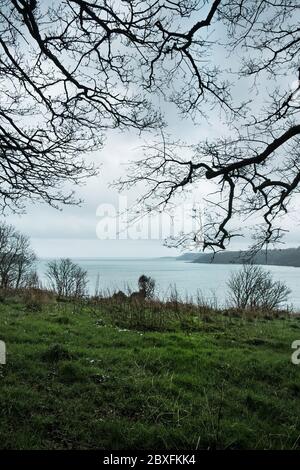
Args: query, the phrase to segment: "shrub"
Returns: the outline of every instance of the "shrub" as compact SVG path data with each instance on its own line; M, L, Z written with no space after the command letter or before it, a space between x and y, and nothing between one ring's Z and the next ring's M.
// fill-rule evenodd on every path
M250 265L244 265L242 269L237 272L232 274L227 284L230 290L230 301L234 307L245 309L262 309L270 311L280 308L283 302L286 302L290 291L286 285L283 282L274 280L270 272L265 270L259 266L248 264Z
M127 300L127 298L126 294L122 291L117 291L119 292L115 292L111 297L111 299L117 302L123 302Z
M74 297L78 298L82 297L86 294L87 280L87 272L68 258L63 258L59 260L54 260L48 263L46 275L49 281L50 287L59 297Z
M139 292L141 296L142 297L146 299L151 299L154 297L155 285L155 280L145 275L141 275L138 280Z

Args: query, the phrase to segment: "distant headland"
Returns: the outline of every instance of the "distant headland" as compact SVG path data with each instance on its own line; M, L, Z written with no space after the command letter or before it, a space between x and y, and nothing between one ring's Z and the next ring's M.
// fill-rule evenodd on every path
M300 247L295 248L277 249L268 250L267 252L261 251L251 257L251 262L255 264L264 265L272 265L296 267L300 267ZM249 261L249 252L245 251L226 251L213 254L211 253L186 253L178 257L177 260L180 260L195 263L233 264L242 264Z

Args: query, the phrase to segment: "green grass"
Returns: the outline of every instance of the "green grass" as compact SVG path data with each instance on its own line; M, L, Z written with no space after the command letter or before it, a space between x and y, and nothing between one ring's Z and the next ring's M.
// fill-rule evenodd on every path
M12 300L0 304L0 337L7 345L7 365L0 367L0 448L5 449L204 449L212 448L251 449L288 449L300 447L300 367L290 362L292 340L300 339L300 319L239 318L210 312L203 313L194 308L130 305L122 305L107 301L87 306L76 306L66 303L51 304L33 312L21 302Z

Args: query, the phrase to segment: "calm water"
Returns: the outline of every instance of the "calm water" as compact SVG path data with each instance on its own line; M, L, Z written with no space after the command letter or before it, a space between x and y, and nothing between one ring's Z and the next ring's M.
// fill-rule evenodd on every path
M196 298L197 290L200 290L204 297L211 300L216 296L219 306L225 303L228 295L226 284L231 272L241 268L237 265L196 264L170 259L160 259L100 258L95 259L73 259L87 271L89 280L89 292L94 295L98 274L100 289L112 291L118 289L125 290L127 284L132 290L137 290L137 280L142 273L155 278L158 293L161 298L166 298L170 293L170 286L175 285L182 299L187 296ZM265 269L270 270L276 280L284 281L292 291L288 303L293 305L294 309L300 309L300 291L299 287L300 275L300 268L276 266L269 266ZM47 260L40 260L38 267L40 278L45 282L45 275Z

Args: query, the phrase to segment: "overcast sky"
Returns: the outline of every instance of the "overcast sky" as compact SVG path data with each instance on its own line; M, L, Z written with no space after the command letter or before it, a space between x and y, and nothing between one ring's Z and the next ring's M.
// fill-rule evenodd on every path
M43 204L28 204L26 214L20 216L14 215L8 216L6 220L31 237L33 246L39 257L140 257L175 256L181 252L163 246L164 235L168 235L170 224L168 217L162 221L164 233L160 233L157 229L159 222L152 218L153 232L150 236L146 219L138 227L134 226L129 229L128 239L125 233L116 229L114 214L124 207L128 195L128 204L132 203L138 194L137 190L129 194L125 192L121 200L117 191L109 186L114 179L125 173L127 161L141 157L141 151L138 147L143 143L143 139L131 133L113 134L108 137L104 150L96 152L93 156L94 161L102 165L98 176L89 179L84 187L77 188L77 194L85 200L80 207L65 207L60 211ZM216 133L216 129L207 124L196 128L190 123L177 121L170 131L178 135L180 129L191 142ZM298 246L299 224L299 219L297 211L293 211L286 223L291 232L286 237L286 245L291 246ZM189 208L193 201L200 202L210 189L209 183L202 183L200 188L196 188L193 196L186 201L182 211L178 211L182 221L187 223L188 213L184 209ZM247 238L231 245L232 249L246 248L249 242ZM105 227L106 222L110 223L110 227Z
M139 136L132 132L111 132L108 136L104 149L94 153L91 158L97 165L101 165L99 175L89 179L83 187L76 188L76 194L85 201L80 206L76 207L65 206L59 211L44 204L28 204L26 214L7 216L6 220L31 237L33 246L39 257L59 257L63 256L78 257L124 257L174 256L181 252L163 246L163 235L168 235L168 223L163 227L165 233L158 233L157 226L158 222L153 218L154 232L149 240L146 220L141 222L138 227L129 227L128 240L126 235L115 228L114 214L125 207L127 197L129 206L139 194L138 190L133 190L129 193L124 192L121 197L115 188L111 188L110 184L116 179L126 173L126 163L142 156L140 147L147 139L151 139L150 135ZM201 128L195 128L189 120L172 119L168 131L178 137L180 133L191 142L196 142L200 138L214 133L212 126L207 124ZM102 224L111 217L111 226L107 233L101 229Z
M77 189L78 196L85 200L81 207L64 207L61 212L44 204L28 204L26 214L20 216L12 215L7 216L6 220L31 237L33 246L39 257L59 257L63 256L78 257L137 257L175 256L180 252L175 249L170 249L163 246L163 236L167 234L169 225L166 218L163 223L164 234L160 233L157 227L158 221L153 221L154 233L149 239L149 228L141 225L131 230L127 240L123 233L118 236L122 239L116 239L113 218L106 219L118 211L120 202L118 192L109 186L112 181L125 174L126 162L142 157L140 147L146 138L150 139L150 135L139 136L133 132L127 132L119 133L115 131L109 134L104 148L89 157L101 167L99 175L88 180L85 186ZM196 143L201 140L221 136L224 130L218 115L210 112L210 123L202 120L197 126L188 119L180 119L173 105L169 105L159 102L167 117L168 127L165 131L178 138L182 138L189 143ZM286 238L286 246L298 246L299 216L295 206L290 216L286 219L285 224L290 231ZM192 204L196 202L204 205L203 198L211 188L210 182L201 182L201 186L196 187L188 202ZM240 82L235 90L237 98L242 98L247 92L247 85ZM226 61L233 67L240 62L240 58L236 56L228 58L213 57L219 61ZM233 249L248 247L249 239L240 239L230 246ZM128 196L129 205L138 195L140 190L136 189L129 194L124 193L122 197ZM190 211L185 210L182 223ZM108 219L110 227L105 226Z

